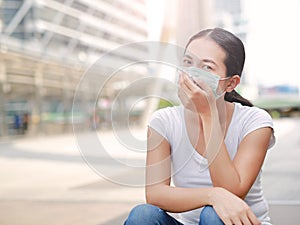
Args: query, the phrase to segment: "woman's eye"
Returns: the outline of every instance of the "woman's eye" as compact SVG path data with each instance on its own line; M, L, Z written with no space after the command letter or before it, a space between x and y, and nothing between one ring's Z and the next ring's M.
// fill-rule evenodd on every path
M212 70L212 69L213 68L208 65L204 65L202 68L205 70L209 71Z
M185 65L191 65L192 64L191 60L185 59L183 61L184 66Z

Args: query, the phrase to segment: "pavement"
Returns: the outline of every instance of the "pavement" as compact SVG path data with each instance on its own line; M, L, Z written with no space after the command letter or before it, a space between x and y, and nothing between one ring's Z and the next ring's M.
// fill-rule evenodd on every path
M143 184L144 176L143 166L145 162L146 130L141 128L134 128L129 131L100 130L96 135L101 144L97 151L93 148L95 139L95 133L89 132L78 135L70 134L19 138L14 140L0 139L0 225L115 225L122 224L132 207L145 201ZM277 143L268 153L263 170L263 183L265 196L270 204L270 213L274 225L288 224L298 224L300 219L300 134L297 129L300 125L300 118L280 119L274 121ZM133 139L135 143L129 146Z

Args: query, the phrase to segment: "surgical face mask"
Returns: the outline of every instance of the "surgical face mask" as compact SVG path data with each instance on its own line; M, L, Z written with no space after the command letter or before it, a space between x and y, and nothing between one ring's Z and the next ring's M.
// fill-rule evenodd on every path
M224 93L224 92L219 94L218 91L219 80L225 80L229 78L221 78L218 76L196 67L180 67L180 70L185 73L194 81L200 80L207 84L212 90L216 99L217 99L223 95Z

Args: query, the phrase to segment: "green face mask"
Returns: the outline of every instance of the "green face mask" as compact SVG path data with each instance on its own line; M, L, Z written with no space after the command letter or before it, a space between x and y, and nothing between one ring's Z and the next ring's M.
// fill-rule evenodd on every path
M217 90L218 90L219 81L228 79L230 77L225 78L221 78L218 76L196 67L181 67L180 70L184 72L194 81L200 80L202 81L209 86L212 90L216 99L223 95L224 92L220 94L219 94Z

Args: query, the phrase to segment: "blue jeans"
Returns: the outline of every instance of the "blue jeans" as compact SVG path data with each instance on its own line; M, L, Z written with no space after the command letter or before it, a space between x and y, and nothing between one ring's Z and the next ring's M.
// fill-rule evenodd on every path
M199 225L224 225L224 224L213 208L214 207L209 206L205 206L201 212L200 216L200 220Z
M153 205L147 204L143 204L137 206L133 208L124 224L125 225L183 225L183 224L176 220L176 219L169 215L163 210ZM200 215L200 220L199 225L224 225L224 224L211 206L205 206Z

